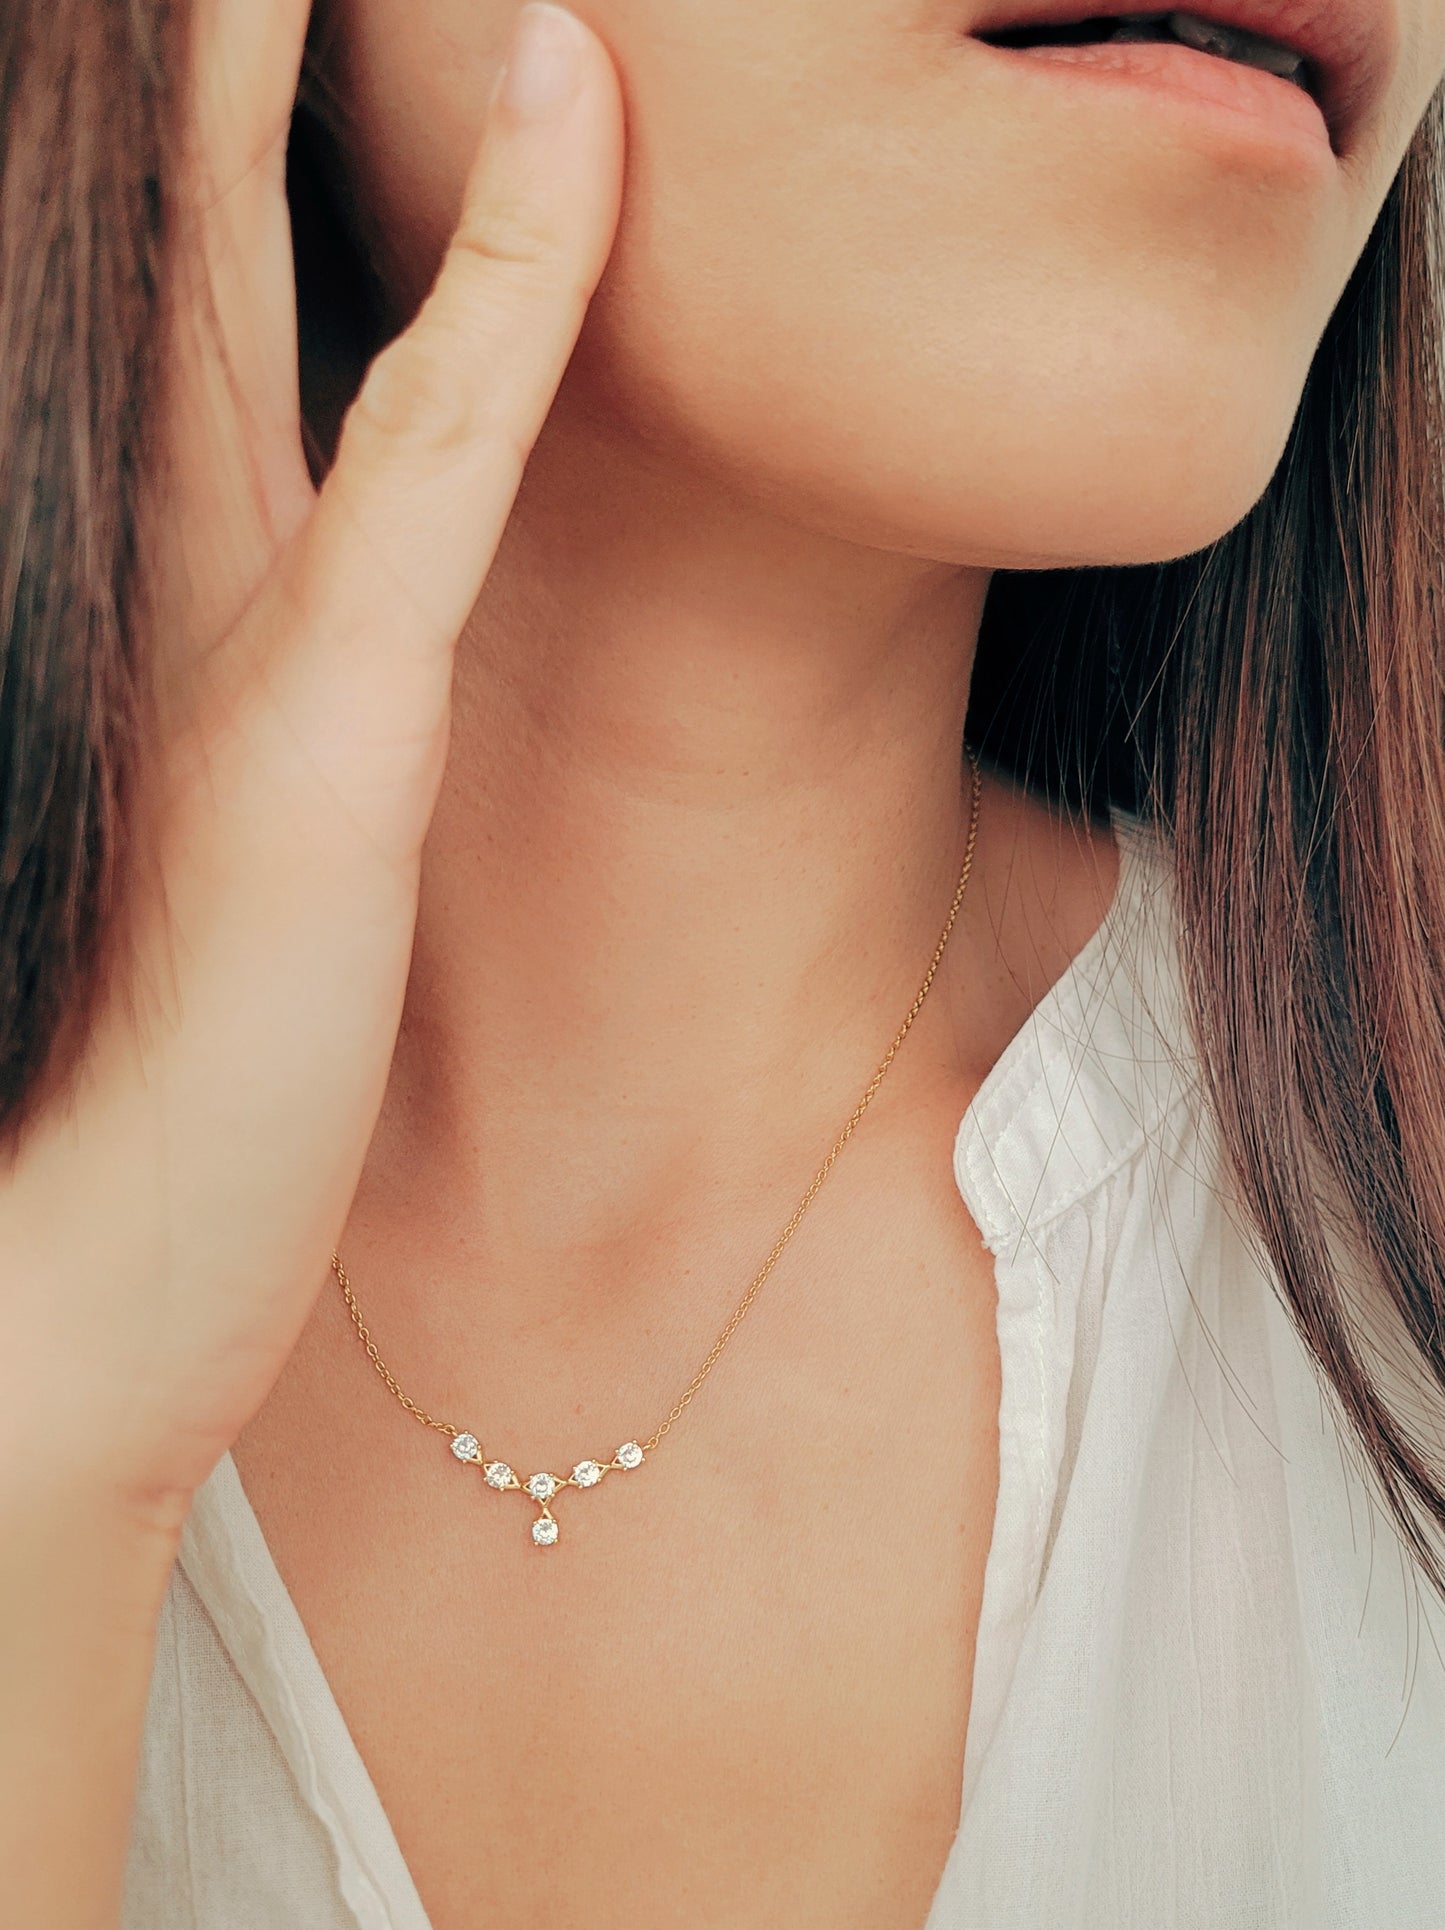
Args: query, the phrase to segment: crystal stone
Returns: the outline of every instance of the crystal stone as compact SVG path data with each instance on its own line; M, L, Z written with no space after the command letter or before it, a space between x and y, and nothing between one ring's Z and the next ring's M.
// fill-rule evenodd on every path
M505 1462L495 1461L486 1466L484 1472L486 1482L495 1489L501 1490L510 1486L515 1479L512 1469Z
M604 1470L599 1464L589 1459L578 1462L572 1471L572 1480L581 1488L591 1487L601 1480Z
M640 1465L644 1457L642 1448L635 1442L629 1441L618 1448L616 1459L624 1469L633 1469Z
M552 1546L558 1539L558 1523L549 1516L542 1516L532 1523L532 1536L535 1543L540 1546Z
M451 1450L459 1461L468 1462L476 1462L480 1456L480 1447L476 1437L466 1432L455 1435L451 1443Z
M540 1472L533 1475L525 1484L528 1493L538 1502L548 1502L557 1490L559 1483L551 1473Z

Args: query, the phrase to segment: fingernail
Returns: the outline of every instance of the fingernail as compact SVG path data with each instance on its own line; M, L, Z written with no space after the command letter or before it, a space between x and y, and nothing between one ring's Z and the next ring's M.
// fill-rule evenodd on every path
M531 118L553 114L571 99L580 82L583 31L574 14L545 0L528 0L521 10L498 89L499 98L511 111Z

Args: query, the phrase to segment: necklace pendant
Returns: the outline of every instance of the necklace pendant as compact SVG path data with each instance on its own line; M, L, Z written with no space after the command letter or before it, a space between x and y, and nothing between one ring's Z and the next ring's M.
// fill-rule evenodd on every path
M485 1483L495 1491L517 1490L526 1494L541 1510L531 1524L531 1538L537 1547L551 1547L558 1541L560 1530L549 1504L563 1487L571 1486L583 1489L594 1487L611 1471L636 1469L644 1460L644 1450L635 1440L624 1443L609 1462L603 1463L588 1458L576 1463L569 1477L559 1477L547 1471L538 1471L522 1482L509 1464L499 1460L487 1460L475 1435L461 1431L451 1438L451 1452L458 1461L480 1468Z

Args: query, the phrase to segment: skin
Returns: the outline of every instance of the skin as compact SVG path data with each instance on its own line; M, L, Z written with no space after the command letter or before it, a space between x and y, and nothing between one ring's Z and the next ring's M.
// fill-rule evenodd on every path
M566 1467L661 1418L732 1307L908 1002L958 861L957 760L979 604L994 565L1162 559L1210 541L1249 507L1276 463L1311 355L1434 73L1409 70L1348 154L1312 168L1088 99L1039 142L1023 85L969 60L956 7L822 0L712 8L613 0L586 10L620 61L629 113L629 174L618 241L460 654L452 756L428 844L416 957L391 1085L342 1245L370 1319L408 1388L521 1467ZM236 1459L436 1924L543 1924L554 1896L586 1897L594 1925L669 1922L678 1904L717 1924L920 1925L956 1828L974 1643L996 1491L998 1371L991 1265L950 1180L957 1119L1039 995L1098 922L1116 876L1111 843L990 781L976 891L940 987L847 1160L709 1387L637 1489L560 1503L563 1573L537 1563L521 1507L471 1495L369 1376L332 1290ZM448 1L344 0L334 17L330 81L345 110L346 186L399 324L434 275L510 8ZM419 1623L404 1575L474 1604L485 1642ZM315 1428L337 1441L367 1501L338 1512ZM484 1807L481 1840L437 1783Z
M175 488L156 523L168 659L155 889L136 893L137 1002L105 1014L79 1109L43 1119L0 1193L0 1246L14 1258L7 1327L26 1376L0 1411L0 1801L26 1919L66 1929L111 1921L154 1615L190 1493L230 1447L437 1927L549 1923L559 1894L586 1898L589 1924L693 1923L919 1926L956 1825L978 1610L997 1481L993 1272L948 1171L957 1119L1044 991L1097 926L1116 882L1113 840L988 776L975 877L944 971L870 1116L697 1404L644 1471L560 1509L566 1545L539 1557L518 1500L478 1494L370 1375L325 1269L334 1241L403 1384L520 1465L563 1469L660 1419L739 1297L904 1013L935 939L962 852L958 750L988 572L1009 563L1156 560L1209 542L1250 506L1277 460L1313 349L1445 60L1445 8L1402 5L1390 83L1346 151L1306 167L1241 132L982 59L944 8L814 0L705 9L668 0L590 0L581 87L568 114L525 136L503 108L438 290L417 315L452 232L513 6L500 0L343 0L321 36L348 130L341 168L403 336L361 394L318 502L298 460L280 159L305 7L205 0L197 66L199 232L234 381L184 316L175 341ZM117 1605L104 1627L56 1610L83 1586ZM361 370L316 370L317 393L349 395ZM57 1407L92 1420L55 1447ZM75 1814L92 1818L91 1856L73 1856ZM35 1763L67 1765L63 1804Z
M559 442L584 411L625 447L644 446L662 470L732 488L777 519L847 543L973 566L1152 561L1200 548L1237 520L1259 495L1279 456L1311 355L1444 60L1439 10L1427 0L1391 1L1398 45L1390 88L1343 155L1308 170L1242 135L1191 131L1148 99L1050 84L1032 62L1006 66L966 38L987 0L741 0L725 9L665 0L586 0L582 8L619 59L629 111L629 184L618 241L550 430ZM449 234L489 75L513 10L509 0L334 0L337 82L350 118L350 168L397 313L423 294Z

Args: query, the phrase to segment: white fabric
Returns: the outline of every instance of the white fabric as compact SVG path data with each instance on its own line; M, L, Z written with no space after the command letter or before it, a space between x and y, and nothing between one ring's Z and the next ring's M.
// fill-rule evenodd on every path
M1421 1930L1445 1925L1445 1623L1355 1469L1300 1343L1232 1218L1184 1040L1168 868L1148 832L1117 817L1123 868L1106 921L1014 1038L960 1123L954 1156L957 1185L995 1258L1002 1374L1000 1491L984 1586L959 1830L925 1930ZM142 1765L127 1893L125 1930L427 1930L426 1917L379 1803L228 1458L198 1497L163 1618Z

